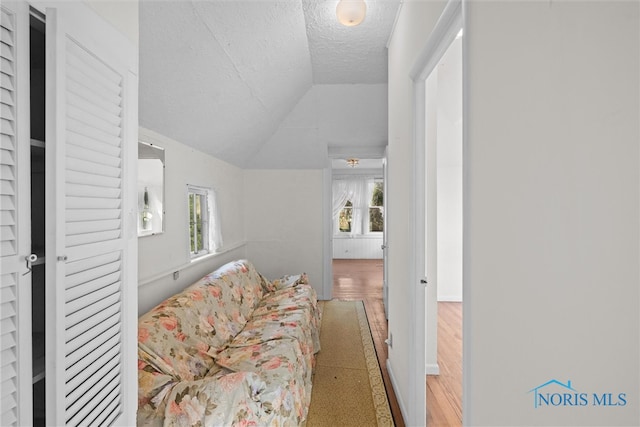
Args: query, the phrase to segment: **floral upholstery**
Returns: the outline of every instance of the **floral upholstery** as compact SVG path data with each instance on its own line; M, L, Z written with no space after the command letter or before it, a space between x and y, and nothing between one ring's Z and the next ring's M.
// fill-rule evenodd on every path
M311 376L316 354L320 350L318 329L320 321L316 293L308 283L306 275L288 276L270 282L257 272L250 262L243 260L230 263L204 277L180 293L170 298L139 318L138 333L139 425L298 425L306 419L311 393Z

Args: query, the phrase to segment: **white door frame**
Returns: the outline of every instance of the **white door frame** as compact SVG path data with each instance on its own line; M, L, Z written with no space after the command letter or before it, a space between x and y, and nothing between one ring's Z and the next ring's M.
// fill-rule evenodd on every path
M463 0L449 0L432 33L418 56L410 73L413 84L414 133L412 142L414 159L413 178L412 238L413 256L410 269L411 315L410 350L409 370L410 374L409 385L409 395L407 425L425 425L426 419L425 343L428 345L425 334L425 320L427 307L425 303L425 284L420 281L429 279L424 277L426 258L426 198L425 150L426 124L426 80L438 63L460 30L464 27L463 10ZM463 88L465 87L465 76L463 71ZM465 102L463 89L463 112Z
M329 165L323 169L323 193L324 205L323 226L324 231L323 236L323 294L320 299L332 300L333 278L332 262L333 254L333 234L332 211L332 168L329 160Z

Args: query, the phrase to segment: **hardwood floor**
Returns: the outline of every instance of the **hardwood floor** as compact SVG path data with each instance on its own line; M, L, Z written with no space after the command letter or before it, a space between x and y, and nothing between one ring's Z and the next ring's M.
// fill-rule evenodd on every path
M439 317L438 335L438 360L440 368L440 376L427 376L427 426L461 426L462 366L461 362L462 346L462 318L461 303L442 303L438 304ZM405 426L386 367L387 347L384 341L387 337L388 331L382 300L383 260L337 260L333 261L333 298L347 300L363 300L377 353L394 420L397 426Z
M382 260L351 260L335 259L333 263L333 298L344 300L363 300L373 339L390 405L395 425L399 427L404 427L404 423L399 406L397 402L386 366L386 362L388 355L387 346L384 341L388 334L387 321L385 317L382 298L383 265Z
M440 371L439 376L427 375L427 426L432 427L456 427L462 425L462 302L438 302L438 363Z

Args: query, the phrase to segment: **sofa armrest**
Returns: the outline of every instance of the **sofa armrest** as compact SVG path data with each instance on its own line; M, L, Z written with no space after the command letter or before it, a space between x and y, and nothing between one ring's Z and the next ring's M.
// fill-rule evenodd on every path
M308 284L308 278L306 273L302 273L295 275L285 275L281 277L270 282L266 281L266 292L274 292L278 290L294 287L300 284Z

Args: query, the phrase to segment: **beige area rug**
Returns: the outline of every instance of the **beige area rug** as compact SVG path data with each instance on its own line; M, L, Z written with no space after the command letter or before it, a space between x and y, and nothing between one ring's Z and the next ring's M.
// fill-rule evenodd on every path
M321 350L318 354L312 389L311 401L306 427L325 426L394 426L393 421L364 307L362 301L333 301L320 301L322 312L321 335Z

